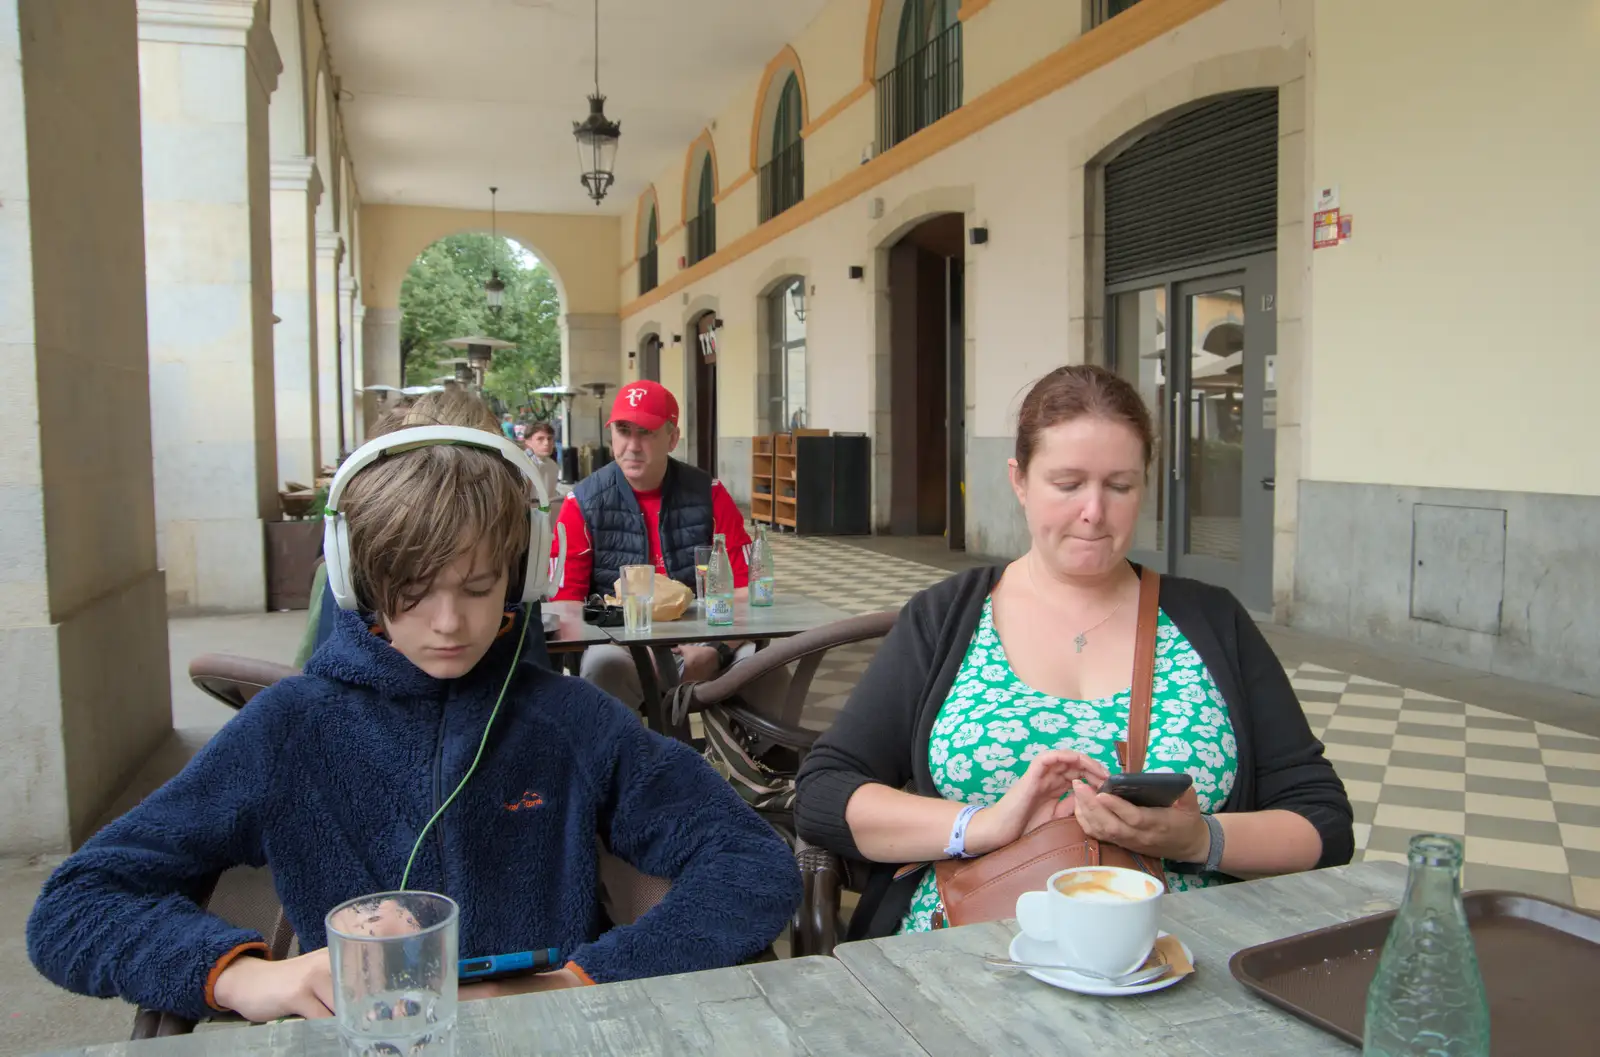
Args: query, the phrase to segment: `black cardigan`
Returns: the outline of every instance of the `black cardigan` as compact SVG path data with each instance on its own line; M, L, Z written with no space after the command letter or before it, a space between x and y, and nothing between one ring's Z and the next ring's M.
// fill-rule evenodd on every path
M937 797L928 761L930 731L949 693L988 598L1005 568L997 565L965 571L909 599L833 726L816 741L799 772L796 822L801 838L850 858L861 858L845 819L846 804L858 787L871 782ZM1228 590L1184 578L1163 576L1159 604L1201 657L1226 702L1237 745L1238 774L1222 811L1290 810L1310 820L1323 841L1319 867L1347 864L1353 855L1352 811L1344 787L1312 733L1285 672L1251 617ZM917 879L914 875L892 883L893 865L873 864L866 891L849 930L851 939L892 933L909 904Z

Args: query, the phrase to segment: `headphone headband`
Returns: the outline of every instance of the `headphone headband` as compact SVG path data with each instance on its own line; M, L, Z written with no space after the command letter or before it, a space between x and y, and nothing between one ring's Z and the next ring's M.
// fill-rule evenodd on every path
M363 443L342 463L329 487L326 501L324 555L329 585L341 609L357 609L347 521L338 506L351 479L380 458L434 445L461 445L497 453L531 483L537 500L530 512L530 539L520 601L531 602L545 597L553 582L558 587L565 556L564 532L561 550L553 571L547 557L551 546L551 526L547 511L554 501L525 451L501 435L476 428L440 425L404 428Z

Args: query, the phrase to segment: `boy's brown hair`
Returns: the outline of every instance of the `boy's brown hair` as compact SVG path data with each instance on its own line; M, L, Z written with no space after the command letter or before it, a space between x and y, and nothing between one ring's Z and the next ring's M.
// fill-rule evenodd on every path
M513 583L529 541L530 483L497 452L456 444L432 444L380 458L351 479L339 504L349 526L353 586L361 601L386 616L402 612L421 598L442 570L484 540L489 541L491 567L510 570ZM409 407L391 410L372 431L374 437L417 426L448 425L478 429L502 437L497 418L480 398L459 389L424 395Z
M548 434L553 437L554 435L554 427L549 421L536 421L526 427L524 434L524 440L528 440L537 435L542 434Z

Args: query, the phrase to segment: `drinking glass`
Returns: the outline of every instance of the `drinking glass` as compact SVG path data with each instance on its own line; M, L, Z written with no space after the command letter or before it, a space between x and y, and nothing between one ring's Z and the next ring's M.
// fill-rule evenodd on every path
M326 919L336 1015L346 1057L372 1057L396 1053L428 1057L453 1057L457 1009L459 909L447 896L423 892L382 892L353 899L331 910Z
M619 582L619 590L624 610L624 632L629 635L649 635L652 629L653 599L655 569L654 565L631 565L622 567Z
M697 546L694 555L696 574L696 601L702 608L706 597L706 575L713 549L709 546Z

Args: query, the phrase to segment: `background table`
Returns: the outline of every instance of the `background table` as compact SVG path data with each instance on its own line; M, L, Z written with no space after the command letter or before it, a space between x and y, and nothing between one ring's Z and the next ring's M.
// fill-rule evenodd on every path
M456 1051L459 1056L498 1055L533 1057L576 1054L637 1057L705 1055L712 1057L787 1057L798 1054L833 1054L866 1057L926 1057L925 1052L836 960L812 957L540 994L465 1002L459 1006ZM332 1020L218 1030L137 1043L121 1043L63 1052L59 1057L191 1057L233 1055L256 1057L339 1057L340 1043Z
M1016 923L995 923L839 945L835 954L933 1057L973 1057L980 1054L1048 1055L1052 1057L1098 1057L1135 1053L1145 1057L1277 1057L1352 1056L1352 1047L1247 993L1232 977L1227 962L1236 951L1264 942L1395 908L1404 888L1405 868L1401 864L1376 862L1171 895L1163 905L1163 927L1185 941L1196 956L1197 973L1167 990L1136 997L1102 999L1061 990L1017 972L995 973L981 965L981 956L1006 956Z
M672 725L665 713L664 699L678 683L678 670L672 646L717 641L764 640L787 637L851 617L849 613L804 597L779 594L773 606L753 607L745 600L735 600L733 625L712 626L704 621L701 602L677 621L654 621L650 633L629 635L622 627L605 628L612 642L630 648L644 692L644 712L651 729L688 740L687 724Z
M543 612L559 615L561 623L556 633L546 637L547 648L550 653L580 652L588 646L611 641L605 629L586 623L583 619L583 603L575 601L543 601L541 607Z

